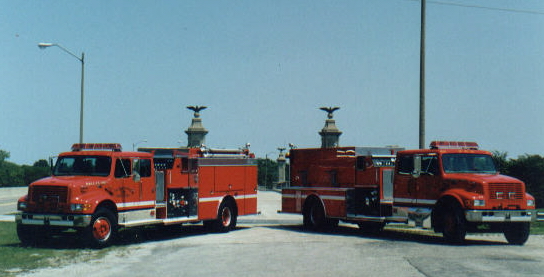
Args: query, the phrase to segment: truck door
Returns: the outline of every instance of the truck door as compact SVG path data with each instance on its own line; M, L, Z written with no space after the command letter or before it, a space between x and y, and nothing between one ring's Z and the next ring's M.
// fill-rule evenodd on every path
M414 171L414 155L399 155L396 162L397 163L396 172L394 179L394 201L396 205L404 206L408 205L409 206L416 203L417 195L417 188L416 179L412 175Z
M118 186L114 188L112 192L114 196L119 198L119 202L124 203L120 206L127 206L127 203L130 203L138 201L139 195L139 186L137 186L132 177L132 170L131 159L127 158L120 158L116 160L115 169L114 175L117 181Z
M419 178L415 178L416 184L416 203L423 206L434 205L440 194L440 173L438 165L438 161L436 153L430 153L432 154L422 155L421 158L421 170Z
M133 176L132 180L134 181L136 188L138 192L138 201L151 201L155 200L155 191L154 180L152 175L151 164L151 159L133 159L133 170L132 174Z

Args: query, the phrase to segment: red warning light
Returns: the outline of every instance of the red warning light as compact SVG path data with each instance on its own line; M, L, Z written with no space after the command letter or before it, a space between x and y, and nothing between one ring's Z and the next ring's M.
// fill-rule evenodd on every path
M93 150L102 150L121 151L122 149L121 144L117 143L77 143L72 145L72 151Z
M430 144L430 149L455 149L474 150L478 150L479 148L478 144L475 142L471 142L451 141L432 141Z

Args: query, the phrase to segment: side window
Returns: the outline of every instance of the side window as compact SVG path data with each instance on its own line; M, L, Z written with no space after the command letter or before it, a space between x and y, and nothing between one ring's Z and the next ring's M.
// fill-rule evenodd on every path
M422 173L432 175L437 175L438 173L438 161L436 156L423 156L422 159Z
M133 168L134 173L136 173L141 177L150 177L151 175L151 160L149 159L135 159L134 162L134 170Z
M331 185L335 187L339 186L339 184L337 182L337 171L335 170L331 170L330 172L329 170L330 177L330 181Z
M189 170L191 173L195 173L198 172L198 160L196 159L189 159Z
M118 178L125 178L131 176L132 172L131 170L132 168L130 159L118 159L116 160L115 169L115 177Z
M182 165L182 171L183 173L187 173L189 170L189 159L185 157L181 159Z
M398 165L398 170L399 174L412 174L412 173L414 169L413 158L414 157L410 155L406 155L404 156L400 156L397 161Z
M357 156L356 165L357 170L365 170L366 168L366 157L362 156Z
M190 159L185 157L183 158L182 159L182 172L184 173L191 172L189 173L194 173L198 172L198 159Z

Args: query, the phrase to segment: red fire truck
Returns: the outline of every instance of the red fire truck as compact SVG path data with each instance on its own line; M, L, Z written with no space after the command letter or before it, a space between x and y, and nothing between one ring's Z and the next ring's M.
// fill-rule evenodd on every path
M303 214L303 225L315 229L338 225L338 220L358 224L362 230L374 232L379 231L388 223L410 223L416 226L431 228L436 232L442 232L446 240L455 243L463 242L467 232L502 232L509 243L521 245L528 239L530 223L537 218L534 198L526 192L524 183L517 179L499 174L495 166L490 152L479 150L477 143L465 142L441 142L431 142L430 149L414 150L403 150L397 147L372 148L366 147L348 147L305 149L294 149L290 150L291 187L282 190L282 212Z
M76 230L82 242L91 247L104 247L110 245L115 238L119 227L130 227L148 225L167 225L203 221L205 226L224 232L233 229L236 225L238 215L255 214L257 209L257 168L254 156L248 149L238 150L215 150L203 148L144 148L137 152L122 152L120 144L73 144L72 151L60 154L53 169L52 176L36 181L29 186L28 194L19 199L16 219L18 236L24 244L33 244L42 240L47 236L59 234L70 229Z

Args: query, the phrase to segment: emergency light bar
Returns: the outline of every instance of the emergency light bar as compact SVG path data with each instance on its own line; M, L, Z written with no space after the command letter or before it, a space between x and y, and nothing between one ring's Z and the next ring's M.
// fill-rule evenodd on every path
M430 149L455 149L474 150L478 150L479 148L478 144L475 142L468 142L448 141L432 141L430 144Z
M117 143L77 143L72 145L72 151L93 150L108 150L115 151L117 152L122 150L121 144Z

